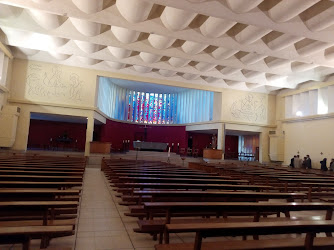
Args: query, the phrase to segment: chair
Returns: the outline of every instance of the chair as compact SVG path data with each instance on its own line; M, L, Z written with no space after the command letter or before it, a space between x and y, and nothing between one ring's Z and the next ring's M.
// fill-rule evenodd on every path
M181 155L185 155L185 148L180 148L179 154Z
M193 153L193 157L196 157L194 158L198 157L199 153L199 149L194 149Z
M192 156L192 149L191 148L187 148L187 154L188 156Z

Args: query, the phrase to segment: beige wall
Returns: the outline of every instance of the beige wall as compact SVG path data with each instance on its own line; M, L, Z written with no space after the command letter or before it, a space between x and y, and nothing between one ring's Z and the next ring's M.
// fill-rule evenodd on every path
M13 60L9 59L8 61L8 65L6 74L8 74L4 77L6 77L6 81L4 82L1 81L0 84L0 107L6 105L7 103L8 95L9 97L10 86L12 71L12 64Z
M225 125L225 130L235 130L245 132L249 131L259 133L260 158L260 162L269 162L269 130L275 130L276 122L276 96L272 95L225 89L222 92L221 119Z
M19 106L21 110L20 115L18 121L18 125L15 143L12 148L14 150L26 150L28 138L30 122L30 113L42 113L51 114L66 115L75 116L86 117L93 120L94 115L94 111L87 109L82 109L66 107L60 107L44 105L39 105L24 103L19 103L13 102L10 104Z
M11 87L10 104L20 106L21 112L18 123L17 137L13 149L20 150L25 150L27 143L30 119L30 112L57 114L88 117L89 127L87 134L87 147L92 133L92 123L94 114L96 95L96 81L98 75L122 78L126 76L111 73L40 62L17 59L13 61L13 69ZM216 90L214 98L214 109L213 114L214 122L227 122L224 124L243 124L242 130L251 131L256 130L261 133L260 142L263 157L262 161L267 161L267 153L268 139L266 126L275 124L275 96L263 94L231 90L224 89L224 90ZM133 80L149 80L147 79L135 78L129 75L128 79ZM215 91L212 88L207 90ZM182 88L182 83L178 85Z
M0 90L0 108L5 105L6 101L6 93L5 93Z
M313 168L320 168L320 162L325 156L328 160L328 166L331 158L334 158L334 151L333 147L334 137L334 114L321 115L285 120L285 96L306 91L310 89L317 89L327 83L309 83L309 84L302 86L297 90L285 90L280 92L277 96L276 104L277 108L276 115L277 118L278 132L284 134L284 164L290 164L290 159L299 152L300 157L304 157L308 153L312 160Z
M21 109L18 121L18 126L15 143L12 149L17 150L26 150L29 130L31 112L53 114L76 116L87 117L89 122L86 139L86 154L89 149L89 141L92 140L95 99L95 95L97 72L92 70L39 62L15 59L13 65L13 69L11 85L10 97L9 101L11 105L18 105Z
M213 110L213 121L218 121L222 120L222 116L221 118L222 113L221 109L222 105L222 93L218 92L216 92L214 93Z
M61 104L94 107L95 101L95 93L97 76L96 72L85 69L46 63L16 59L14 60L13 69L11 99L52 104Z
M239 122L252 124L271 125L275 123L276 99L274 95L271 95L259 93L255 93L243 91L231 90L227 89L222 91L222 106L221 110L222 114L222 120L227 121Z
M328 159L328 166L331 158L334 158L334 151L333 147L334 137L334 118L330 118L326 119L294 122L290 123L283 123L283 128L282 128L285 133L285 163L288 164L290 163L290 158L299 151L299 155L303 157L307 154L309 154L312 160L313 168L320 168L320 161L325 157Z

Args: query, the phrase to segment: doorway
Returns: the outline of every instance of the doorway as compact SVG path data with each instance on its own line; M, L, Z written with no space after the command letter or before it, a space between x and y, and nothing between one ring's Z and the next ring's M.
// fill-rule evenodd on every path
M230 159L242 161L259 161L259 155L260 151L259 142L260 133L256 132L230 130L226 130L225 139L225 154L224 159Z
M72 116L51 114L37 113L31 113L28 139L27 148L29 150L40 150L63 151L83 152L85 150L87 121L86 117L78 117Z

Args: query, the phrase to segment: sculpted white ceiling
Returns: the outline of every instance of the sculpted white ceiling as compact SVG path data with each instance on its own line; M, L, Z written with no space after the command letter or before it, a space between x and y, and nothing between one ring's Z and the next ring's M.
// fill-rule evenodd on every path
M310 81L325 81L334 71L334 2L327 0L107 0L14 0L6 1L0 0L0 38L13 52L15 57L127 74L190 83L194 86L201 85L217 88L228 88L260 92L268 92L285 88L295 88L300 84Z

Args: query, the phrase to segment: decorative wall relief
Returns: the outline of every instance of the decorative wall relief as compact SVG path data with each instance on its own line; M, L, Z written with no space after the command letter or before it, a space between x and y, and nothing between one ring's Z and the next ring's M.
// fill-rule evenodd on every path
M29 96L34 97L44 97L49 99L47 100L52 100L57 97L57 101L64 100L78 102L82 101L83 82L78 74L66 72L63 72L61 66L43 67L37 64L31 64L28 68L28 73L26 85L28 87L27 92Z
M70 76L70 81L69 85L70 85L69 95L70 99L74 100L78 100L81 101L81 96L83 81L81 81L79 76L77 74L73 73Z
M230 108L231 114L234 118L245 120L253 122L265 121L267 115L266 108L265 97L263 96L256 96L251 94L247 94L244 98L237 100L232 104Z

